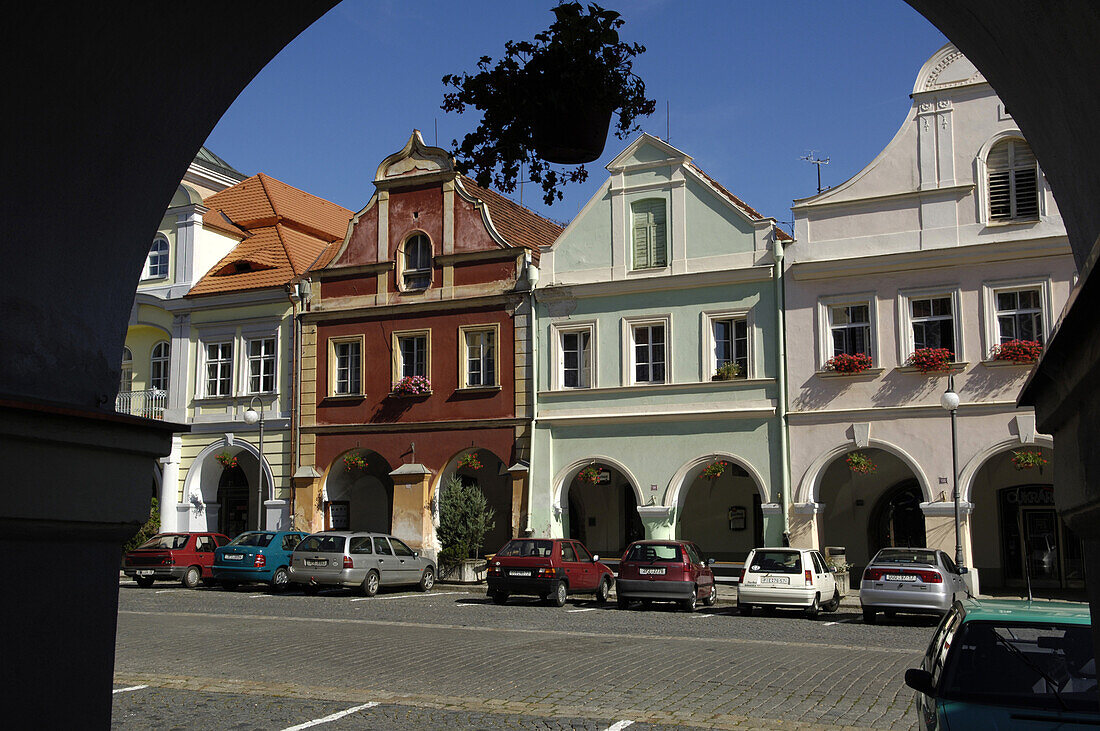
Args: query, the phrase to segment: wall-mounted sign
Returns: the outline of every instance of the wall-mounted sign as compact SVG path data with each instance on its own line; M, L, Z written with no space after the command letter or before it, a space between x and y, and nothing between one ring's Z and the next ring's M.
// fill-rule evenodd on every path
M745 530L747 526L747 509L743 506L731 506L728 511L729 530L736 531Z
M609 470L603 469L605 470L600 471L597 477L595 484L609 484L611 481L611 474Z
M348 501L336 501L326 503L326 529L331 530L350 530L350 522L349 518L350 506Z

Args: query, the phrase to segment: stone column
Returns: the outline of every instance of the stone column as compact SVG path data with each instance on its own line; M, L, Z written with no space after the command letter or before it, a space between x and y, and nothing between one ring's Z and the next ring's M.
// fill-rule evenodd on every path
M824 548L820 544L821 528L820 524L821 516L825 508L824 504L812 502L796 503L792 505L789 525L790 531L791 545L795 547L820 549Z
M312 532L323 530L323 516L320 509L321 483L321 475L312 465L304 465L299 467L293 476L291 481L294 492L294 514L291 520L291 529Z
M529 471L526 465L517 464L508 469L511 479L512 496L511 505L511 534L512 538L519 537L523 532L523 528L526 523L525 517L529 509L528 500L528 487Z
M938 501L936 502L924 502L920 504L925 517L926 547L943 551L949 556L955 556L954 511L954 501ZM970 516L973 510L973 504L969 502L960 502L959 514L961 523L960 530L963 554L968 573L964 577L973 594L978 595L980 590L978 569L972 565L973 557L970 536Z
M649 505L645 506L638 506L637 510L641 518L645 531L645 539L650 540L666 540L675 538L672 520L672 507L660 505Z
M421 464L404 464L389 474L394 482L391 533L395 536L434 560L438 553L438 548L435 534L431 498L431 471Z
M171 453L160 460L162 467L161 483L158 498L160 518L160 532L166 532L180 530L176 523L178 514L179 474L182 446L182 438L178 435L174 435L171 439Z

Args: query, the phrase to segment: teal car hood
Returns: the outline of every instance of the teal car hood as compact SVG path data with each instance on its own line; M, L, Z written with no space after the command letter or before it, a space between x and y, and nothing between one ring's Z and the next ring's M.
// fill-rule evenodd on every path
M944 731L965 731L969 729L985 729L989 731L1007 731L1051 729L1065 730L1074 729L1100 729L1100 711L1094 713L1005 707L960 701L940 701L937 709Z

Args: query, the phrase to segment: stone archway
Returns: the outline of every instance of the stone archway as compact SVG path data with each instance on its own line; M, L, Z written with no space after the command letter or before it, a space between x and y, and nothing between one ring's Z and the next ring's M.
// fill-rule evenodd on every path
M368 449L355 448L338 455L325 471L322 490L323 526L325 530L354 530L390 533L392 528L394 484L389 463L378 453Z
M619 465L607 459L592 458L572 466L562 481L560 491L561 518L563 535L583 542L592 553L607 556L619 556L630 542L647 537L639 512L639 496L637 487L631 476Z
M720 561L742 561L753 548L766 545L765 530L765 517L762 509L767 494L755 471L751 472L736 458L724 455L701 458L693 461L680 477L674 496L676 511L675 535L679 538L695 542L707 556ZM721 465L721 475L708 477L705 473L709 468L712 473L717 470L713 465Z
M514 514L513 482L506 463L491 451L483 448L471 447L456 454L450 459L439 475L434 494L438 495L452 476L457 476L466 485L475 485L480 488L493 512L493 528L485 535L482 553L494 553L513 537ZM433 501L437 509L439 501Z

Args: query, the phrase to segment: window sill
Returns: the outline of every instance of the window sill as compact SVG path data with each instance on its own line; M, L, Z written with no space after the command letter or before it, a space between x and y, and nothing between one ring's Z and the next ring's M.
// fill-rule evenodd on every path
M399 293L404 294L408 294L413 295L422 294L426 292L431 289L431 285L419 288L407 288L403 286L399 289Z
M330 394L324 397L324 401L344 401L361 400L365 399L366 395L361 393L355 394Z
M461 393L497 392L502 390L502 385L493 385L491 386L467 386L456 389L456 392Z
M992 368L1009 367L1022 367L1030 369L1035 365L1037 361L1017 362L1010 360L991 359L981 361L982 365Z
M389 398L406 399L412 399L424 397L432 395L433 391L430 390L426 392L416 393L412 393L390 392L388 395Z
M869 379L877 377L885 372L885 368L868 368L856 373L839 372L830 370L824 370L818 371L814 374L820 378L839 378L856 379L865 378Z
M643 276L666 275L671 274L671 267L667 265L662 267L632 268L627 270L626 274L628 277L635 276L645 277Z
M992 228L1014 226L1035 225L1042 222L1040 217L1035 219L1000 220L987 220L985 223L986 226Z
M943 371L931 371L924 373L914 366L899 366L894 369L896 372L916 374L931 377L940 376L944 376L964 371L969 366L969 362L964 361L951 363L948 369Z

